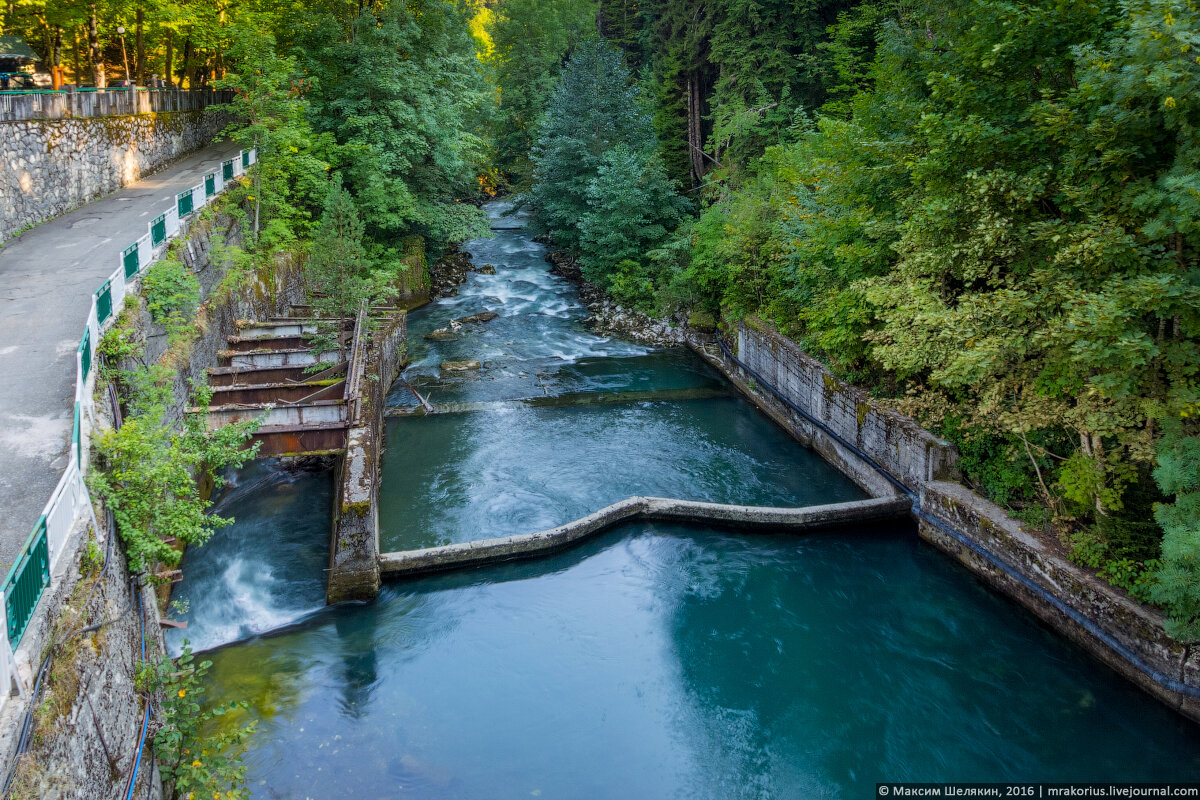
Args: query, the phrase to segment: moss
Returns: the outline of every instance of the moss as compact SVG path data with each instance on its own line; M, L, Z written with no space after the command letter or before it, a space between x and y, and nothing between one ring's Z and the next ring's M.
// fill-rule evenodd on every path
M361 518L365 518L369 512L371 505L370 501L362 501L353 503L341 503L341 511L343 516L353 513Z
M871 406L866 403L859 403L856 408L857 416L857 422L859 427L862 427L867 417L871 410Z
M710 332L716 330L716 318L709 312L700 311L691 313L688 319L688 325L693 328L703 331Z

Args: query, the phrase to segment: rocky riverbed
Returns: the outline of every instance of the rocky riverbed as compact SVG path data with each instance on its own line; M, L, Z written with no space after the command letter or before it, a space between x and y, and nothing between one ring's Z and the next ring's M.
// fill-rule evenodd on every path
M545 258L552 266L550 271L575 283L578 287L581 298L591 313L585 321L596 333L622 335L643 343L658 346L686 344L687 318L682 313L666 319L657 319L618 304L599 287L584 278L577 263L563 252L549 252Z

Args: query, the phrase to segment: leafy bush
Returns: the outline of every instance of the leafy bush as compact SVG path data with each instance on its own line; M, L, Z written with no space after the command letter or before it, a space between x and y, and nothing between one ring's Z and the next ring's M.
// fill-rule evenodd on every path
M159 726L153 736L154 752L170 798L221 798L225 800L241 800L249 796L244 787L246 768L241 764L247 740L256 729L255 722L242 726L228 723L224 717L248 708L247 702L234 702L205 708L202 702L204 691L203 681L212 664L208 661L196 662L186 641L182 654L174 661L165 655L155 662L143 663L137 677L138 689L159 694Z
M245 448L256 422L235 423L210 432L204 428L204 414L188 415L178 429L168 420L165 399L170 396L170 388L146 378L154 373L138 372L124 385L136 388L129 404L131 412L121 428L104 430L94 440L98 455L97 468L88 472L89 488L112 509L133 571L150 568L155 562L176 565L182 552L166 540L172 539L183 545L204 543L215 530L233 521L206 512L212 503L201 498L195 479L204 474L218 487L224 483L219 472L227 466L239 466L253 456L257 446ZM201 389L196 400L206 407L208 395Z
M142 290L153 320L166 328L170 341L192 333L194 316L198 307L200 288L197 278L178 258L174 252L170 252L148 269L143 279Z

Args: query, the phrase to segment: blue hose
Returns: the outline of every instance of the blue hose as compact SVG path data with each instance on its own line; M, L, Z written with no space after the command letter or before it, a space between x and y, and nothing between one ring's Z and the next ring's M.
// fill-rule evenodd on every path
M1163 688L1192 698L1200 697L1200 688L1176 680L1147 664L1140 656L1095 623L997 556L939 519L927 513L920 507L919 496L859 448L847 441L781 393L754 370L734 356L721 337L717 336L717 341L724 355L776 398L817 428L864 461L900 491L912 500L912 513L919 519L929 523L961 544L1005 575L1073 621Z
M135 761L129 783L128 789L125 795L125 800L131 800L135 789L139 769L142 758L150 716L150 698L147 697L144 717ZM137 592L141 622L141 641L142 659L144 664L146 657L145 619L144 603L140 587Z

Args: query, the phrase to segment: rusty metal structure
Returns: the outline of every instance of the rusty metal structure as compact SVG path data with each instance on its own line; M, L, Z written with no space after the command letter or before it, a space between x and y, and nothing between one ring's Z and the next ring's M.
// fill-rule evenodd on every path
M315 351L310 343L320 322L307 307L292 307L293 316L272 318L265 322L240 322L237 334L227 338L227 347L218 353L218 366L208 369L213 395L208 409L191 408L190 413L204 413L211 429L233 422L257 420L260 424L252 439L260 444L258 457L330 455L345 452L347 431L357 423L363 376L361 337L365 335L367 308L363 305L356 317L346 349Z

